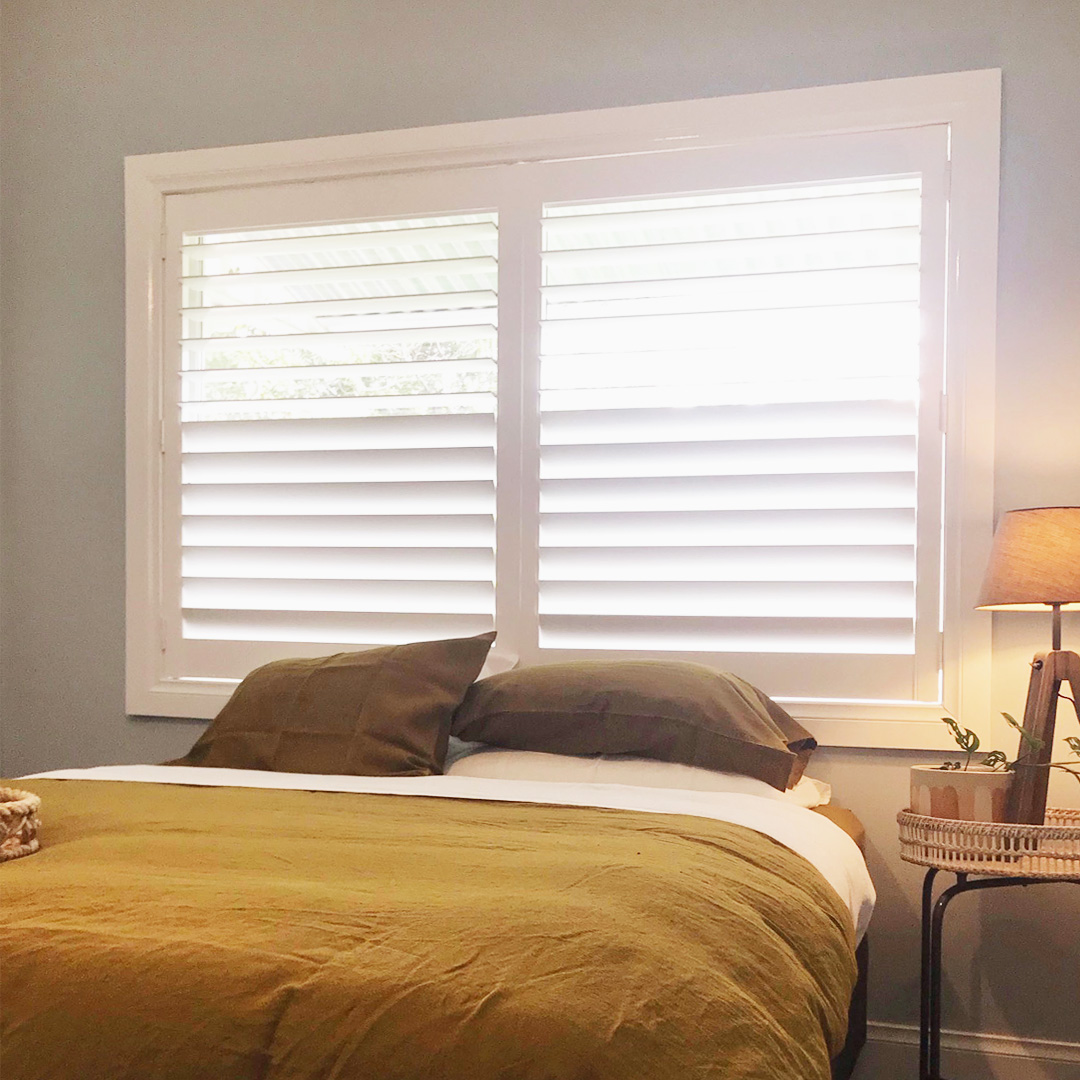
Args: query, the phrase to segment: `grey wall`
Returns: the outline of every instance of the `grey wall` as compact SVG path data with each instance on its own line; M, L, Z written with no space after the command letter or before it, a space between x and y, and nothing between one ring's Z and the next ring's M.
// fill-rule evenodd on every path
M186 750L198 727L178 722L128 721L123 713L123 156L148 152L306 137L989 67L1004 69L1004 102L996 482L997 507L1080 502L1080 123L1080 0L666 0L411 0L385 4L359 0L2 0L2 314L3 738L7 776L51 767L165 759ZM1055 885L957 902L946 1025L1079 1041L1078 888ZM918 871L898 860L894 816L906 802L908 754L824 751L817 769L869 826L871 866L882 898L874 929L876 961L871 1010L875 1019L910 1024L916 1017ZM1021 710L1027 659L1047 643L1045 622L1030 616L999 617L995 627L994 708ZM1080 642L1076 619L1065 630L1075 648Z

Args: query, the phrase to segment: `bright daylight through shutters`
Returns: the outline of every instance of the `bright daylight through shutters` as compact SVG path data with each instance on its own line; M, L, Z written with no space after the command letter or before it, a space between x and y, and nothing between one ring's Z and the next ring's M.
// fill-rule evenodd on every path
M540 646L567 649L898 655L914 653L916 477L920 352L919 295L920 181L902 179L827 184L708 196L548 206L544 220L541 437Z
M497 229L495 214L184 236L181 393L183 634L185 638L254 641L390 643L481 632L494 624L494 566Z

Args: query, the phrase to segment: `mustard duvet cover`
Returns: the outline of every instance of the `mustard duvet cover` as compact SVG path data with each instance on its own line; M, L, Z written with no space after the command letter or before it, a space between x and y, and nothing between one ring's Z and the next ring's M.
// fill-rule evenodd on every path
M837 894L808 862L770 838L741 826L701 818L596 808L383 795L44 779L31 785L43 800L42 851L0 866L3 918L0 927L0 1074L6 1080L581 1080L739 1078L827 1080L830 1057L841 1048L855 971L851 918Z

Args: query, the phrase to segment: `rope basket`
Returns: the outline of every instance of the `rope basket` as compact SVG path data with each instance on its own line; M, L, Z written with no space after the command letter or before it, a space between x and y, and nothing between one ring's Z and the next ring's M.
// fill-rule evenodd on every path
M907 810L899 812L897 819L900 827L901 858L911 863L957 872L1008 876L1012 875L1050 879L1080 879L1080 809L1047 808L1044 825L969 822L917 815Z
M37 833L40 822L37 815L41 800L39 796L28 792L0 786L0 862L36 852L40 846Z

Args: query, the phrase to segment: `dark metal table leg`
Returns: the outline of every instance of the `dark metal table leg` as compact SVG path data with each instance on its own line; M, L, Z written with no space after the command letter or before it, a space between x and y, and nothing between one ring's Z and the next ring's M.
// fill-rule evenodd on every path
M919 1080L929 1080L929 1040L931 1007L930 984L930 932L931 912L934 880L938 872L937 868L929 868L925 874L922 892L920 993Z
M920 1032L920 1080L940 1080L941 989L942 983L942 945L944 917L949 904L953 898L961 893L1019 885L1024 887L1037 884L1080 884L1077 879L1048 879L1013 877L994 877L969 881L966 873L956 872L957 883L945 889L934 904L933 896L934 869L929 869L924 880L922 902L922 950Z
M969 887L966 873L957 873L957 883L945 890L934 905L931 921L929 948L929 991L928 1078L940 1080L940 1035L941 1025L942 939L944 916L950 901Z

